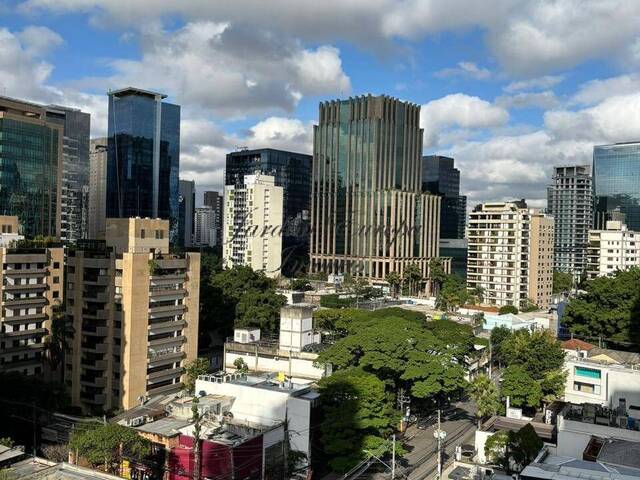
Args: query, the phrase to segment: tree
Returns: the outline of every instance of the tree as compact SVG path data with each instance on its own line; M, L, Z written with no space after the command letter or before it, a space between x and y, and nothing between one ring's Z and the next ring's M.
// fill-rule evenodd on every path
M234 366L239 373L247 373L249 369L248 370L248 366L242 358L236 358L233 363Z
M109 472L116 472L123 458L130 459L141 462L151 453L151 442L143 438L134 430L115 423L107 423L105 424L93 424L82 430L76 430L72 433L69 444L70 449L77 452L79 456L83 458L94 467L104 465L105 470Z
M420 286L423 280L422 272L419 266L415 264L410 264L412 265L408 265L403 275L403 279L409 287L409 291L411 295L417 295L420 290Z
M569 292L573 286L573 278L572 274L566 272L554 271L553 276L553 293L556 294Z
M65 444L50 444L42 447L43 456L47 459L56 463L67 462L69 458L69 446Z
M511 456L515 464L518 465L520 471L534 460L543 447L543 442L538 436L531 423L528 423L515 434L511 434L510 447Z
M287 302L285 297L270 290L264 292L254 291L250 291L244 294L237 303L236 310L236 319L235 326L240 328L247 327L252 327L259 328L264 332L272 333L277 332L279 323L280 311Z
M59 366L63 364L66 343L67 339L73 334L73 328L67 318L63 304L58 303L52 307L52 315L49 335L46 336L44 340L46 358L52 372L58 372Z
M349 368L335 372L332 376L321 379L319 385L322 401L323 416L324 420L321 425L321 440L326 454L330 457L329 464L333 470L344 473L365 457L364 449L374 444L380 444L399 418L393 407L394 396L387 391L385 383L374 375L359 368Z
M438 291L436 299L436 307L447 312L454 311L459 307L467 303L469 299L469 293L465 283L461 278L456 275L447 275L444 279Z
M519 365L511 365L505 369L502 378L502 390L501 392L503 397L510 397L510 404L516 407L525 407L527 406L535 408L539 406L542 400L543 396L541 385L532 378L525 368Z
M391 293L393 298L397 298L400 286L401 286L402 280L401 276L397 272L393 271L388 274L385 279L389 285Z
M440 258L434 258L429 261L428 270L428 279L431 285L431 294L436 293L440 290L445 280L448 276L445 271L442 262Z
M495 433L486 439L484 450L485 456L490 463L501 466L505 471L509 472L510 468L510 462L508 449L510 437L509 431L502 430Z
M291 279L289 282L289 288L294 291L309 291L314 289L309 282L308 278L302 277L303 278Z
M530 312L535 311L539 309L534 300L533 300L529 298L525 301L525 305L521 307L521 312Z
M500 308L498 313L501 315L506 314L517 314L519 313L518 308L512 305L505 305L501 307Z
M634 268L627 271L617 271L614 277L599 277L587 282L584 288L586 292L579 297L570 300L562 320L572 333L580 336L593 337L601 337L608 340L622 348L628 349L631 343L634 350L640 349L640 288L640 268Z
M480 286L478 286L470 290L469 295L470 293L470 301L473 301L474 304L480 304L483 302L484 296L484 288Z
M469 385L468 391L470 396L475 402L477 406L476 414L478 422L478 427L480 430L482 423L482 419L497 414L501 405L497 387L489 377L481 374L476 377Z
M522 365L535 380L541 381L549 371L559 370L563 369L565 353L561 345L554 337L552 333L546 330L537 330L532 332L523 329L512 333L503 342L500 348L500 354L504 363L509 366L512 365Z
M13 448L14 446L14 440L9 437L4 437L0 438L0 445L10 448Z
M511 330L503 326L499 326L501 327L496 327L491 330L490 340L492 349L492 360L497 361L499 365L504 364L504 359L502 353L502 345L512 334Z
M187 364L185 368L185 380L183 385L183 389L187 392L191 394L195 393L195 383L198 377L199 376L208 373L210 366L209 361L205 358L196 358Z

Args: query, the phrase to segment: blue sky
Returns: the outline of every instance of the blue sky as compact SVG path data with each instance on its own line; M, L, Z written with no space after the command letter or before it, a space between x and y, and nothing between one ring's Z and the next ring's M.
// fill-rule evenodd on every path
M220 188L225 154L237 146L288 148L310 153L313 125L320 100L370 93L392 95L421 105L425 152L454 155L462 172L463 189L473 202L525 197L535 206L544 206L545 186L555 164L590 163L593 144L640 139L640 2L617 0L486 0L482 2L455 0L327 0L318 3L295 0L182 1L150 0L0 0L0 93L19 98L76 106L92 113L92 134L105 134L106 89L131 85L162 91L182 107L181 176L196 180L199 189Z

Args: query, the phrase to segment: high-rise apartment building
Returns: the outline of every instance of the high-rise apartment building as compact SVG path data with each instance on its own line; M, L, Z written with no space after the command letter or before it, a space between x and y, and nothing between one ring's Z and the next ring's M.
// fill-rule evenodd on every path
M607 220L622 220L631 230L640 231L640 141L607 145L595 146L593 153L593 169L594 215L594 228L604 229Z
M223 267L228 268L238 265L246 265L257 271L262 271L268 276L275 277L281 274L282 242L281 232L282 226L281 221L283 213L283 187L276 186L274 177L266 175L245 175L243 185L225 185L223 244Z
M283 218L280 223L282 224L282 254L283 260L282 269L284 274L289 275L299 274L302 270L306 271L309 259L309 234L312 155L273 149L266 148L252 150L244 149L227 154L225 173L225 185L238 185L242 187L245 175L253 175L258 173L274 177L275 185L283 188Z
M427 278L429 260L439 256L440 197L421 192L423 131L419 126L420 106L385 96L370 95L320 103L319 125L314 127L314 154L312 179L311 238L311 272L340 273L349 272L373 281L383 281L390 272L402 273L410 265L417 265ZM445 269L449 270L451 261L445 260Z
M201 247L214 247L219 245L217 242L217 230L215 227L215 216L214 209L210 206L204 206L195 208L194 221L194 245Z
M61 208L61 219L60 236L62 240L73 241L88 237L89 204L88 206L89 184L90 122L90 114L71 108L55 105L48 105L46 109L46 115L48 120L63 126L63 163L60 200Z
M179 180L179 237L180 241L184 247L190 247L193 245L194 231L195 202L195 181Z
M575 274L580 274L586 271L587 259L586 255L588 239L588 233L593 221L593 205L591 165L579 165L577 166L565 166L555 167L551 184L547 189L547 213L553 217L555 225L554 254L554 268L559 271Z
M19 230L18 218L14 216L0 216L1 231L0 236L0 300L2 314L0 318L0 372L15 371L30 375L40 375L44 372L45 349L44 340L51 330L51 325L54 308L63 302L64 270L63 262L64 256L62 245L43 247L30 244L24 241L22 236L16 234Z
M223 213L224 215L223 204L223 193L215 191L204 191L204 206L210 206L213 210L213 227L215 231L215 245L218 246L222 245Z
M468 232L468 253L467 284L469 288L481 288L483 292L483 302L489 305L501 306L510 305L520 308L525 307L531 301L541 308L548 308L551 301L553 278L553 255L554 227L553 218L529 209L523 200L515 202L486 203L476 206L470 214Z
M180 139L180 106L161 101L166 95L130 87L109 92L108 135L107 203L107 218L147 217L169 219L171 231L170 240L176 243L178 236L179 167Z
M90 141L90 163L89 186L89 207L88 238L93 239L104 238L106 226L106 205L107 171L107 138L97 138Z
M46 109L42 106L5 97L0 97L0 150L2 154L2 174L0 178L0 214L17 216L23 233L27 238L39 235L60 237L61 228L61 189L63 165L63 139L64 127L57 121L53 121L48 118Z
M437 155L423 156L422 185L423 191L441 196L440 233L440 239L463 239L465 234L467 197L460 195L460 170L454 167L454 158Z
M625 224L619 221L607 221L605 230L589 230L587 278L591 279L601 276L613 275L618 270L624 271L631 268L640 266L640 233L628 230Z
M197 348L199 309L200 253L169 254L169 224L168 220L131 218L127 219L106 219L106 241L82 241L68 256L67 311L75 333L68 345L69 353L66 358L66 381L71 393L72 402L88 412L98 412L132 407L148 396L180 391L187 364L197 356Z

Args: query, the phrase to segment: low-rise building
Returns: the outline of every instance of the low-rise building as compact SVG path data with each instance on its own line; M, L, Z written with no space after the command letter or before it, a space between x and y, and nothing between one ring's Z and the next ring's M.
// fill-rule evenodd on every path
M281 310L279 337L262 337L259 329L236 329L233 339L228 339L224 347L224 369L231 371L237 369L236 363L240 359L250 372L279 373L295 379L319 380L330 372L330 367L320 366L315 363L319 354L313 352L313 346L321 343L321 337L319 333L314 332L312 322L313 306L305 304L286 305Z
M487 330L493 330L493 328L502 327L514 331L524 329L531 331L542 329L547 330L555 330L554 321L547 316L535 316L532 318L525 318L524 316L509 314L485 314L483 328Z
M200 254L191 252L177 255L169 254L169 222L165 220L132 218L128 219L108 219L106 225L106 241L79 242L78 248L70 251L68 259L67 310L75 334L68 343L69 353L66 358L66 380L73 404L82 407L84 411L97 412L130 408L146 397L179 391L182 387L185 365L197 357L197 345L199 310Z
M606 221L606 230L590 230L587 252L587 277L591 279L601 276L613 275L618 270L626 270L640 265L640 234L630 230L620 221Z
M17 233L19 228L17 217L1 216L0 221L2 232L0 236L0 274L0 305L2 314L0 316L0 372L14 371L29 375L39 375L44 372L45 346L44 340L51 330L51 325L56 306L62 304L64 289L64 252L62 245L25 241Z

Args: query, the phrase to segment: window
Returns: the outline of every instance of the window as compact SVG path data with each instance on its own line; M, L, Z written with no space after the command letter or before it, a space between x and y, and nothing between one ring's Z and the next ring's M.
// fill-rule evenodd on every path
M145 229L141 229L140 234L140 238L144 238L143 239L147 236L146 235Z
M55 269L59 269L60 267L60 262L54 262L53 267Z
M164 231L162 230L156 230L155 233L155 238L158 239L163 239L164 237Z
M574 374L577 376L587 377L589 378L600 379L601 377L601 371L597 369L595 369L584 367L580 367L576 366L574 369Z
M55 284L59 284L60 282L60 278L58 276L54 276L53 279L53 283Z
M601 385L596 385L580 382L575 382L573 387L574 391L578 391L582 393L593 394L599 395L601 392Z
M53 298L59 298L59 291L53 291Z

